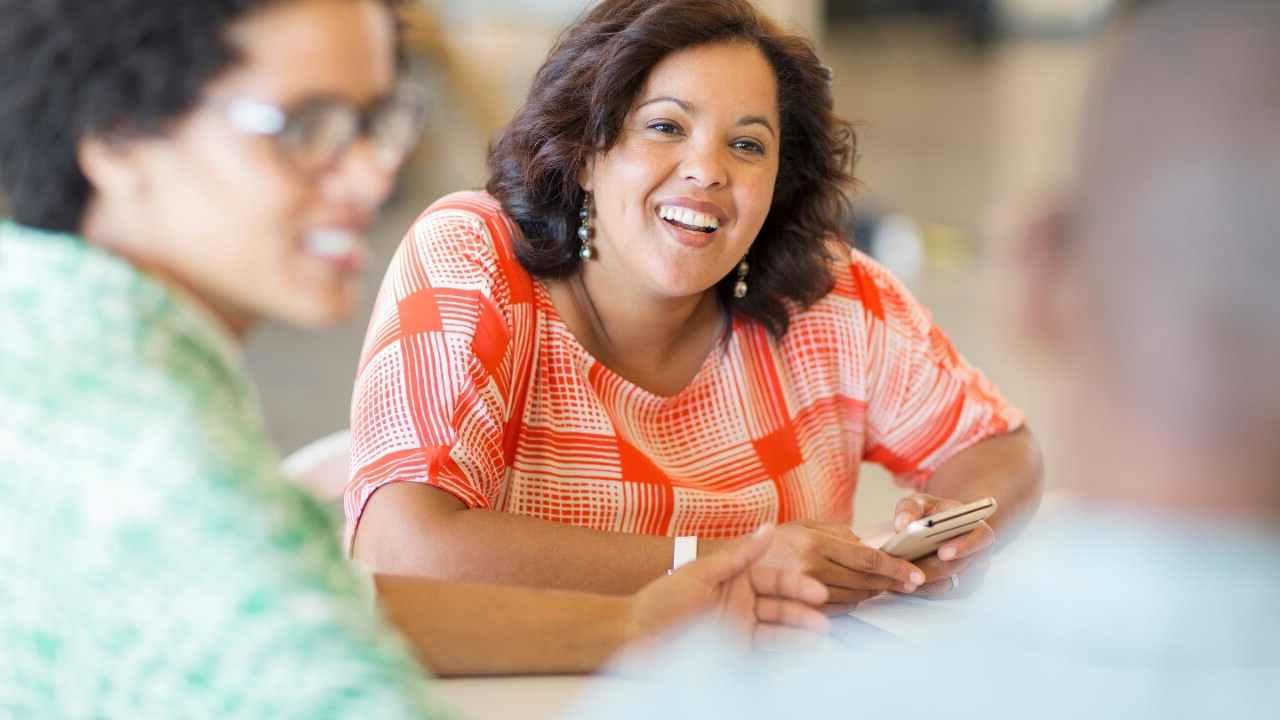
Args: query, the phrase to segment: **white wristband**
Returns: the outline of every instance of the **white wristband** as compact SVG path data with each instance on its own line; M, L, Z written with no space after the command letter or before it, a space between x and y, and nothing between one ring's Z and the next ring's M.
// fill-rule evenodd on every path
M672 572L697 558L697 536L679 536L674 539L673 551Z

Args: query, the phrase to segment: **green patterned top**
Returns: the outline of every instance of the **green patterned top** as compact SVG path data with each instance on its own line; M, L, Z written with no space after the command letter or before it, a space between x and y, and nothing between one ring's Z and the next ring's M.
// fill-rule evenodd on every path
M439 715L424 695L424 676L399 639L379 622L368 591L344 561L330 514L281 479L237 345L199 306L120 259L74 238L0 223L0 717L81 718L400 718Z

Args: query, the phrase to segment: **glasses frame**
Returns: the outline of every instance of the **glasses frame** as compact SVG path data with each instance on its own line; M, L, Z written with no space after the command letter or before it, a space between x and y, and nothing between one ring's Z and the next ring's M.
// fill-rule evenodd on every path
M378 143L377 128L380 120L389 113L408 112L412 129L404 146L390 149L394 156L383 162L389 170L396 170L412 153L419 141L426 124L429 107L427 89L419 83L402 79L387 97L370 106L362 107L339 100L333 100L328 106L332 111L349 113L355 119L350 135L334 145L322 162L309 166L300 159L298 152L291 150L284 139L304 115L305 111L245 96L222 96L209 99L222 111L222 115L234 129L245 134L271 139L281 154L297 169L311 176L321 175L335 167L358 140L363 139Z

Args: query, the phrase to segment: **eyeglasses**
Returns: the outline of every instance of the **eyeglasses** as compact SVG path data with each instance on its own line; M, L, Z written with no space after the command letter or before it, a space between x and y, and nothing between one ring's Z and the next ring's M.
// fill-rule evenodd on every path
M391 96L371 107L362 108L346 101L328 98L309 100L287 109L273 104L242 97L217 99L231 125L242 132L271 138L298 169L307 174L320 174L336 165L354 142L363 136L373 142L376 160L388 170L396 170L418 142L426 120L427 105L425 89L403 82Z

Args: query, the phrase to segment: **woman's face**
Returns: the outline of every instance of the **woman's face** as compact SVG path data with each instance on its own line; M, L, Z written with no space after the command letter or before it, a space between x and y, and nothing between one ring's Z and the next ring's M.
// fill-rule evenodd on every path
M169 133L159 138L135 141L128 150L138 177L136 191L124 199L113 193L111 215L131 215L116 226L129 229L120 240L150 270L186 287L240 333L259 318L271 318L305 326L324 325L347 317L358 297L360 273L366 261L366 234L393 181L395 165L379 158L371 140L362 137L322 171L304 171L275 138L248 133L231 121L227 104L246 99L288 110L333 101L366 108L389 96L396 84L394 20L385 5L373 0L298 0L275 3L233 25L230 34L242 53L242 61L207 86L203 102Z
M590 162L581 179L584 188L594 194L596 260L588 261L631 285L665 299L699 295L730 273L751 247L770 210L779 161L780 131L776 81L771 67L757 47L740 41L702 45L670 54L653 67L628 114L616 145Z

